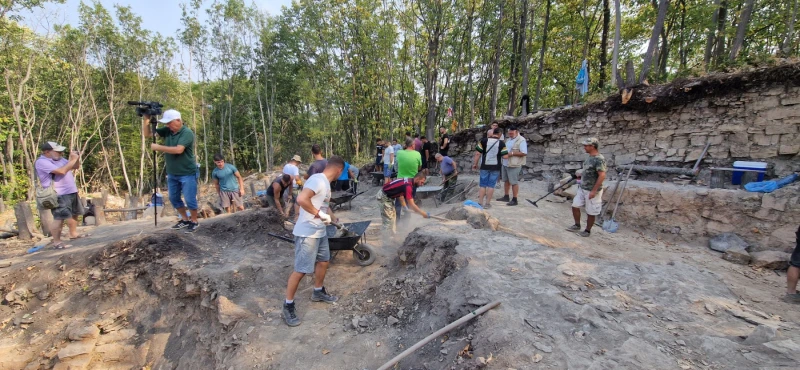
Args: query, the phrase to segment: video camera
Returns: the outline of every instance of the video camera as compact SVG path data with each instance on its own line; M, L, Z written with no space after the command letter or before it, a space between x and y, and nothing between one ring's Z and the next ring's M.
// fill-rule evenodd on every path
M161 115L163 106L160 102L138 101L128 101L126 104L136 106L136 112L139 117L146 115L153 117L156 116Z

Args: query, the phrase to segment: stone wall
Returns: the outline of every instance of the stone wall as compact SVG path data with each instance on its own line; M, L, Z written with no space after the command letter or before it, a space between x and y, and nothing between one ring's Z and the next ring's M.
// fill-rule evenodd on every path
M669 183L642 181L632 181L625 189L625 195L615 218L623 228L643 230L658 234L661 239L673 239L693 244L705 244L708 238L724 232L733 232L745 239L750 245L750 251L775 250L791 252L796 242L795 232L800 224L800 183L795 183L768 194L752 193L741 190L715 189L699 186L680 186ZM609 200L615 183L609 182L604 195L604 200Z
M712 143L701 167L728 166L738 159L769 162L769 176L782 176L800 169L800 63L733 75L716 75L697 80L679 81L663 86L634 88L634 96L626 106L621 104L619 94L602 102L580 107L540 112L523 117L506 117L497 121L502 128L514 123L520 126L520 132L528 139L529 151L525 173L532 175L580 168L586 156L580 143L586 137L596 136L601 143L600 150L610 165L635 164L692 168L707 143ZM472 149L485 132L485 128L475 128L454 134L451 153L463 167L471 163Z

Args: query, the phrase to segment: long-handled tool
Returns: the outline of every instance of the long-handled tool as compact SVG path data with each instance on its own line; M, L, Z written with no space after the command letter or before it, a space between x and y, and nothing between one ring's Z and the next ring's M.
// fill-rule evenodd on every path
M575 178L572 178L566 183L562 185L538 199L536 201L532 201L528 199L525 200L527 201L533 205L538 208L537 202L541 201L543 199L556 191L566 187L574 182Z
M603 230L607 232L614 233L618 230L619 225L615 220L615 216L619 206L619 203L623 195L629 181L630 176L634 166L631 165L624 184L617 199L613 213L611 219L604 221L602 226Z
M600 225L605 221L605 217L608 209L613 201L614 197L619 189L620 184L622 181L622 176L618 172L618 178L614 188L608 202L601 208L601 212L599 218L598 216L595 222L595 225Z

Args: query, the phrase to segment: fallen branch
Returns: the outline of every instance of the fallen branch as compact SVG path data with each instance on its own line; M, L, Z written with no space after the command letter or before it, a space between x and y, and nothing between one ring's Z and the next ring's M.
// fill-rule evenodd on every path
M377 370L385 370L389 369L401 360L434 339L444 334L470 320L499 305L501 301L495 301L481 307L477 310L473 311L454 322L435 332L412 346L383 365Z

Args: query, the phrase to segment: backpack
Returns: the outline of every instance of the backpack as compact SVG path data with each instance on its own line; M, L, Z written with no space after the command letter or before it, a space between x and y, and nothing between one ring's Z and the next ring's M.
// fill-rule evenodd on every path
M54 175L51 174L51 183L49 187L45 188L40 185L36 186L36 198L37 204L40 208L45 209L53 209L58 207L58 195L54 187L55 182Z

